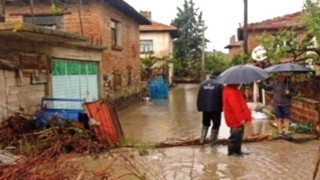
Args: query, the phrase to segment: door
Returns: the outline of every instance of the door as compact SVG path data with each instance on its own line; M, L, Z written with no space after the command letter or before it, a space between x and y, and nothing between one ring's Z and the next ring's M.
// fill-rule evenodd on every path
M59 59L54 59L53 62L52 82L53 90L53 98L69 98L84 99L88 102L93 101L98 99L98 62L80 61L75 61Z

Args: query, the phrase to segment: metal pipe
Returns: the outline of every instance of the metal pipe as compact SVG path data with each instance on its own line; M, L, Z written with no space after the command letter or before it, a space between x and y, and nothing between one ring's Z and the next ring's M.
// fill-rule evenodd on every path
M204 73L205 70L205 33L204 35L205 31L205 26L204 21L201 22L202 28L202 47L201 62L201 68Z

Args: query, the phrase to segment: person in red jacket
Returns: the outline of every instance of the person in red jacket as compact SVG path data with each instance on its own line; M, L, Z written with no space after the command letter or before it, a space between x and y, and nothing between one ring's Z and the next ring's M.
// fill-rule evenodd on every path
M242 139L243 139L244 131L244 127L245 123L250 123L252 118L251 117L251 112L249 109L242 93L238 88L239 88L239 84L227 84L224 89L223 92L223 105L224 105L223 109L226 123L229 128L230 126L230 135L228 143L228 155L230 156L232 155L237 156L246 155L249 153L245 153L241 151Z

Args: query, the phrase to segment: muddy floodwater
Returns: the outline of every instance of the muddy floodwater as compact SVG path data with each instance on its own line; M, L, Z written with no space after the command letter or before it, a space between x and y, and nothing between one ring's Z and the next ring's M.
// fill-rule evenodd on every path
M202 146L187 146L164 148L150 150L148 155L140 157L137 161L141 163L141 168L148 172L149 178L154 179L196 179L211 180L220 179L231 180L235 179L252 180L305 180L312 179L316 159L319 146L319 140L313 140L301 143L295 143L284 140L267 141L243 144L243 151L251 153L247 156L241 157L231 157L227 156L227 146L221 145L212 148L208 145ZM196 108L197 84L180 84L170 90L168 99L156 100L151 99L149 102L142 102L118 112L120 122L126 138L131 141L142 142L161 142L170 139L192 139L199 138L201 127L201 113ZM220 131L219 138L228 138L229 134L229 130L226 126L223 119ZM272 130L271 126L265 128Z

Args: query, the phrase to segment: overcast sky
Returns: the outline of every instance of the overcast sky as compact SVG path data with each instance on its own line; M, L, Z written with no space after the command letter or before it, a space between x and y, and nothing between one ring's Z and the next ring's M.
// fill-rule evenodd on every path
M229 44L229 40L231 36L236 34L236 30L239 26L239 24L243 24L244 10L244 0L193 0L196 8L203 12L203 18L208 28L204 35L212 42L207 45L208 50L216 49L227 53L227 50L223 48ZM297 12L302 10L304 0L248 0L248 23L258 22L275 17ZM142 10L144 11L148 10L152 12L152 20L166 24L170 24L177 14L177 7L183 7L184 0L124 0L138 11Z

